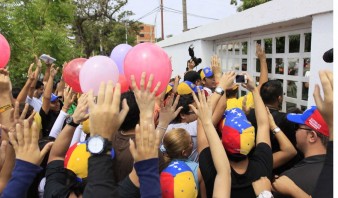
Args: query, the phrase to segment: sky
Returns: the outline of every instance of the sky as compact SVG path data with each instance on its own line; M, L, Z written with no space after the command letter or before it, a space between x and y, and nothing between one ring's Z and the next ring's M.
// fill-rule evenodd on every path
M187 0L188 25L188 29L194 28L202 25L214 22L218 19L222 19L227 17L236 13L236 6L230 4L230 0ZM135 15L131 16L129 19L139 20L140 21L147 24L156 25L156 36L157 38L161 37L161 18L160 9L155 10L160 4L160 0L129 0L127 5L123 9L132 11ZM183 27L182 2L182 0L163 0L164 12L164 36L171 35L177 35L182 33Z

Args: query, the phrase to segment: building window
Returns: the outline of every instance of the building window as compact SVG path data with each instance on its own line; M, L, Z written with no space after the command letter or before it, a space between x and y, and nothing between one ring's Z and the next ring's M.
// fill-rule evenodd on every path
M144 37L144 34L140 34L140 37Z
M234 70L239 73L244 71L248 71L256 81L257 85L259 81L260 69L260 63L255 54L255 47L257 42L265 49L268 68L268 75L269 79L279 79L283 84L283 88L284 96L282 110L285 112L294 108L304 109L307 105L308 95L310 69L311 53L311 29L302 29L298 30L279 33L274 33L267 35L260 35L253 37L245 38L238 40L234 40L220 41L216 42L216 52L221 60L223 72L224 71ZM241 87L239 90L241 96L246 89Z
M140 30L144 30L144 26L140 26Z

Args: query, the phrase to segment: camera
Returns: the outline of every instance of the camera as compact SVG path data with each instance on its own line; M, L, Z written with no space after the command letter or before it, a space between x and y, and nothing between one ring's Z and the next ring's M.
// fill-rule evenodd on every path
M243 83L247 83L247 80L245 75L236 75L234 82L235 83L239 84Z
M332 63L333 61L333 48L327 51L323 54L323 60L327 63Z
M195 63L195 67L199 65L202 61L202 59L200 58L196 58L194 54L194 49L193 45L190 45L188 50L189 52L189 56L190 56L192 61Z

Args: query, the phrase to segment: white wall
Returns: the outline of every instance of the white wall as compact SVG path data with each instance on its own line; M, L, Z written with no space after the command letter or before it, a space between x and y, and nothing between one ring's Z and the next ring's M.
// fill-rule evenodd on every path
M333 64L324 62L322 58L324 52L334 47L333 46L333 13L331 12L329 13L319 14L313 16L312 27L311 55L311 70L309 82L310 84L309 90L308 107L315 105L313 94L315 84L319 84L321 86L319 77L318 72L320 70L329 70L333 71ZM322 92L322 87L321 90Z
M195 41L183 43L163 48L171 59L172 63L173 72L172 73L172 77L176 77L174 76L179 75L183 78L184 73L186 70L186 64L187 62L190 58L189 54L188 49L191 44L193 43L195 56L198 58L202 58L202 63L196 67L196 71L207 66L210 66L210 57L214 54L213 49L213 41L207 41L197 40L199 41Z

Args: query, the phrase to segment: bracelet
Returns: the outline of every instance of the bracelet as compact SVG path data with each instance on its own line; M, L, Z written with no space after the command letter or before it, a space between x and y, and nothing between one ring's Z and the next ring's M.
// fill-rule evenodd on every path
M0 113L2 113L12 108L12 104L9 104L5 105L1 107L0 108Z
M156 127L165 131L167 130L167 128L159 126Z

